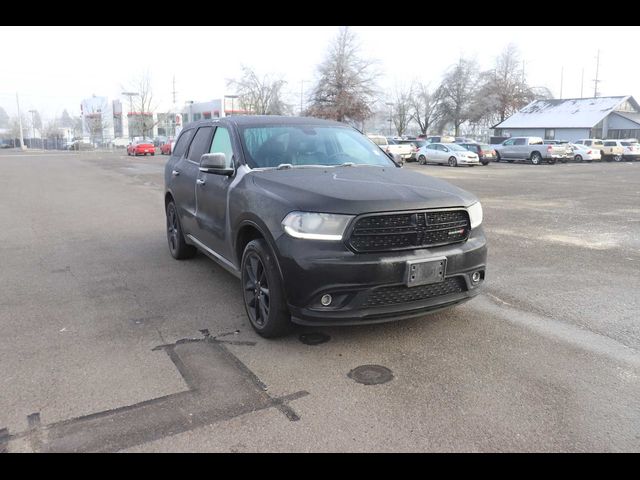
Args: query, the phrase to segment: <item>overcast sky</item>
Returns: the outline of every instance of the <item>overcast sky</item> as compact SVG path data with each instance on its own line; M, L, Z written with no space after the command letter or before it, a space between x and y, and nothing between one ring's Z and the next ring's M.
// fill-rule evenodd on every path
M307 92L315 75L315 67L323 59L327 46L339 29L335 26L313 27L2 27L0 34L2 61L0 72L0 104L12 116L16 110L15 92L19 92L22 110L38 109L46 119L58 115L66 107L71 115L78 115L80 100L95 94L117 98L124 89L133 89L133 79L147 69L151 72L155 97L167 108L171 105L172 77L176 77L177 103L182 104L187 100L202 101L218 98L225 94L225 79L238 76L242 63L261 73L281 74L288 82L287 90L298 105L302 80ZM600 48L600 95L640 95L640 68L635 57L640 41L637 27L379 27L352 27L359 37L364 56L379 60L384 76L380 85L388 92L396 84L417 79L437 84L443 72L462 55L475 57L483 68L489 68L500 51L511 41L521 50L529 85L547 86L557 98L560 94L561 69L564 71L562 97L580 97L582 68L584 68L584 96L592 95L597 52Z

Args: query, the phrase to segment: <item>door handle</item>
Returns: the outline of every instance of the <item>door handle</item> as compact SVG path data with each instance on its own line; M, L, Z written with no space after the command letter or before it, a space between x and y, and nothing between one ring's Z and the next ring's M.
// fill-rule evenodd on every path
M172 170L172 176L174 176L174 177L179 175L181 173L177 170Z
M202 186L206 184L206 181L202 179L197 179L196 181L197 185L198 185Z

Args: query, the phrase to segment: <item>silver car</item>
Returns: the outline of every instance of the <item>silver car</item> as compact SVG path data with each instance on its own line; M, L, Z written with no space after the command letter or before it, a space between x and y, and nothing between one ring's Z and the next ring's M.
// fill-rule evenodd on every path
M420 148L416 155L419 163L423 165L430 163L447 164L452 167L460 165L467 165L471 166L480 164L478 155L457 144L451 143L430 143Z

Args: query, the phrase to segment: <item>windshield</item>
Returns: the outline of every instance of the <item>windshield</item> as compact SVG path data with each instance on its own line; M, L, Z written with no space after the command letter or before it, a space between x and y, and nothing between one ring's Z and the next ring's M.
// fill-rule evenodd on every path
M380 148L369 139L352 128L335 126L307 126L299 125L293 126L280 125L263 127L246 127L241 129L241 138L245 152L247 164L252 168L262 168L277 167L283 164L289 164L295 167L312 165L333 166L351 163L358 165L396 166Z

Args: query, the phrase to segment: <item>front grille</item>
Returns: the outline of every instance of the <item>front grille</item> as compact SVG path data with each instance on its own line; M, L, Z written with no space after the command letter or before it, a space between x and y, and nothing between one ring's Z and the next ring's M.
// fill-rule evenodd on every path
M410 213L399 213L367 216L357 220L348 242L351 247L358 252L370 252L419 248L445 245L463 241L467 239L470 229L470 224L467 210L450 210L448 211L426 211Z
M460 293L466 290L466 284L463 277L458 276L447 278L443 282L413 287L399 286L385 287L374 290L367 298L363 304L363 307L373 307L397 304L418 301L455 293Z

